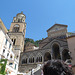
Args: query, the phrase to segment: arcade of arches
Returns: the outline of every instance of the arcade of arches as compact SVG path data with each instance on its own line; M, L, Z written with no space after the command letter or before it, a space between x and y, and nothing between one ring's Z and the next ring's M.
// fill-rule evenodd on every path
M22 68L22 71L24 69L25 72L24 66L26 68L27 66L29 66L29 68L27 68L27 72L32 67L32 68L36 68L36 66L33 66L38 64L43 64L45 62L49 60L52 60L52 59L60 59L60 60L63 60L66 61L67 59L70 59L69 51L67 46L61 46L61 44L57 42L52 42L52 43L50 43L50 45L48 45L48 48L37 49L39 50L29 51L21 54L21 57L22 59L21 59L20 65L22 66L20 68ZM23 68L22 67L23 67ZM20 70L19 70L20 71Z
M54 45L53 43L52 50L52 56L51 58L51 53L50 52L46 52L43 57L43 55L40 55L35 58L35 57L24 58L22 61L22 64L32 63L36 63L45 62L52 59L60 59L61 61L61 57L63 61L67 61L65 60L70 59L69 50L65 49L62 51L62 58L61 56L60 52L61 54L60 50L60 46L59 45L55 43Z

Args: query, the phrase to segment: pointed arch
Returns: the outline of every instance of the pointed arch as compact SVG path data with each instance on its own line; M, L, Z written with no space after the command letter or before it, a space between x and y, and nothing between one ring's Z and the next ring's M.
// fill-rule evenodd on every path
M42 54L40 53L38 53L36 57L36 62L42 62Z
M29 63L34 63L35 60L33 55L31 54L29 57Z
M61 59L60 52L60 44L58 42L54 42L52 45L52 47L53 59Z
M21 59L22 64L27 64L28 57L25 55L22 57L22 61Z
M20 27L17 23L15 26L14 24L13 31L14 32L19 32Z

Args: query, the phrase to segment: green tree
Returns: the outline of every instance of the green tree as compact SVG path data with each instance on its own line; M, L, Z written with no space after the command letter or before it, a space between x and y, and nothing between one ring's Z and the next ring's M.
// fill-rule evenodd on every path
M39 46L39 42L42 40L33 41L35 40L29 38L25 38L25 46L27 42L33 43L34 45L38 47Z
M5 75L6 74L5 70L7 62L7 59L1 59L0 62L0 75L3 74L1 75Z

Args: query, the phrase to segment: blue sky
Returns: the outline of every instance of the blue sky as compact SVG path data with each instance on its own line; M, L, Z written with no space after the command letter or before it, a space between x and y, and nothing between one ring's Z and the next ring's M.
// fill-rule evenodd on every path
M46 30L50 28L50 27L56 23L63 24L69 25L68 26L68 31L71 32L75 31L75 0L0 0L0 17L4 23L7 29L9 29L12 21L13 20L13 16L14 18L18 12L19 14L22 10L23 12L26 16L26 21L27 25L26 32L26 36L24 37L28 38L31 38L35 40L37 40L47 37L47 33Z

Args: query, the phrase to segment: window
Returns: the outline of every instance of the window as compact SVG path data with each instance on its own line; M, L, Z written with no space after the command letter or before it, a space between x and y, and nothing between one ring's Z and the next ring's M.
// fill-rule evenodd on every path
M18 54L16 58L18 59Z
M18 22L21 22L20 18L19 20L18 18Z
M15 45L16 39L14 39L13 44L14 45Z
M7 58L9 55L9 53L7 53Z
M10 50L11 45L10 43L9 48Z
M25 63L25 59L23 59L22 62L23 65Z
M29 63L34 63L34 57L30 58L29 59Z
M5 53L5 49L3 49L3 53Z
M16 63L15 65L15 70L16 68Z
M10 57L12 60L12 55Z
M13 38L12 41L13 43Z
M9 65L13 65L13 63L9 63Z
M22 60L22 64L26 64L27 62L27 58L26 58ZM30 58L29 61L30 63Z
M19 25L15 25L13 28L13 32L19 32Z
M34 57L33 59L33 64L34 62Z
M42 62L42 55L41 57L37 57L36 62Z
M38 62L38 56L36 59L36 62Z
M13 45L15 45L16 39L12 39Z
M8 41L6 38L5 45L7 45L7 41Z

